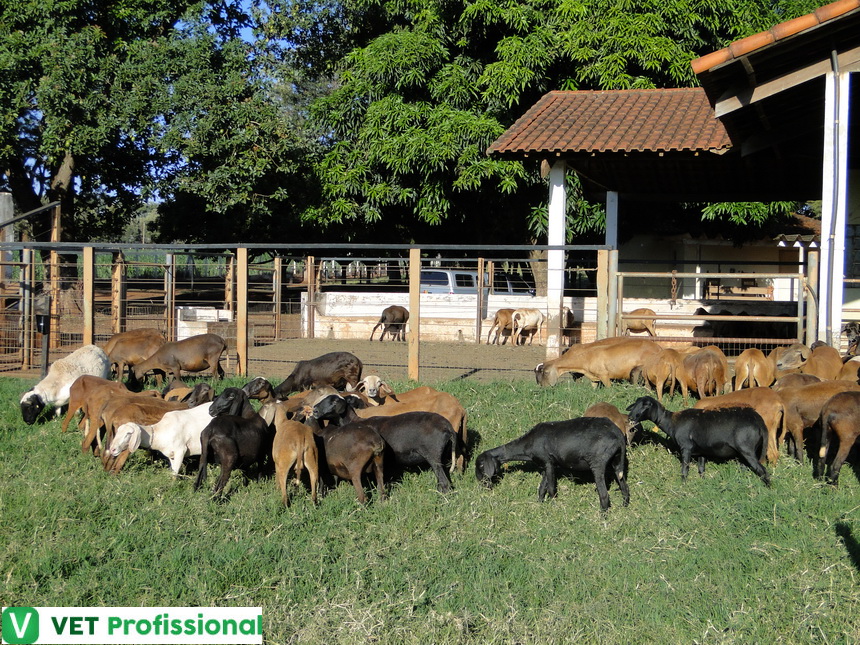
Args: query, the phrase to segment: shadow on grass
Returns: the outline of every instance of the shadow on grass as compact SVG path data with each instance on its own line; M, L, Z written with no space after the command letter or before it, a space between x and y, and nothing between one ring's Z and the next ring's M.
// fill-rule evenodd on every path
M836 534L841 537L845 546L847 552L855 568L860 570L860 544L854 536L851 526L844 522L837 522L835 528Z

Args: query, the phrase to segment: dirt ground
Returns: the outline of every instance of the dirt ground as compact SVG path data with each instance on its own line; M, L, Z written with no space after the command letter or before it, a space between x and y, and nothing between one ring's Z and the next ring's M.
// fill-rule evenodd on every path
M440 382L463 379L481 382L493 381L534 380L534 366L546 359L546 348L538 345L513 347L509 344L499 346L469 343L437 343L421 343L419 350L420 381L426 383ZM288 376L297 361L310 359L332 351L347 351L353 353L364 363L364 374L374 373L391 380L407 380L407 348L405 342L356 340L295 339L253 348L249 357L249 376L262 375L274 380Z

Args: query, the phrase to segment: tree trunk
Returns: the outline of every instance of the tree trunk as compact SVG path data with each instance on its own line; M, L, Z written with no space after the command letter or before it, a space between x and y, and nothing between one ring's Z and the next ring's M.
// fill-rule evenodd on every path
M548 286L547 263L547 251L534 249L529 251L529 264L531 268L535 283L536 295L544 297L547 295Z

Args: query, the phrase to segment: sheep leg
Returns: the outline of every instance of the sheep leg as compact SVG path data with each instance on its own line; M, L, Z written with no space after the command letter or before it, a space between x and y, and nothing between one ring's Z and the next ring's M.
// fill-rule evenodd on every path
M373 455L372 466L373 472L374 472L378 490L380 495L380 501L386 500L386 495L383 474L383 453L380 453Z
M437 490L442 493L450 492L451 487L451 482L443 466L440 462L431 462L431 467L437 478Z
M765 485L770 486L770 480L768 472L762 465L757 457L748 450L745 449L740 451L742 458L747 464L763 481Z
M350 479L355 489L358 500L361 504L366 504L367 498L362 483L362 476L363 468L358 468L356 472L350 472Z
M600 501L601 511L607 511L610 505L610 500L608 490L606 483L606 464L603 464L603 468L593 467L591 468L595 481L595 485Z
M681 475L682 481L686 481L692 456L690 448L682 451L682 456Z
M628 506L630 497L629 488L626 479L624 470L625 462L625 452L620 452L612 460L612 466L614 478L618 485L622 493L624 506Z
M317 503L317 491L319 483L319 477L318 460L315 447L311 450L308 450L304 463L309 475L312 502L316 505Z
M705 470L706 460L704 456L699 456L698 459L698 472L700 476L704 476Z
M833 461L828 470L827 480L831 485L836 486L838 485L838 480L841 467L847 458L850 451L853 446L853 442L840 441L839 448Z
M276 471L275 477L281 494L282 502L286 508L289 506L289 501L287 493L287 485L286 481L289 473L289 465L285 466L282 460L278 460L275 465Z
M551 499L557 496L556 475L554 465L552 462L547 462L544 467L542 480L539 487L538 496L538 501L542 502L548 495Z
M231 474L238 460L238 454L232 450L226 452L226 454L221 455L221 472L219 478L213 491L213 497L221 494L229 480Z

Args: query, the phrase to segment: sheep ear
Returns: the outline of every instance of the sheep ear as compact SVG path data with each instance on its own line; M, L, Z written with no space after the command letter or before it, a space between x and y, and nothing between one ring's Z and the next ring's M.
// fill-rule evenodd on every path
M386 396L394 396L395 394L394 390L385 382L381 380L379 387L379 394Z
M230 409L229 414L233 416L241 416L244 406L244 397L240 396L236 394L232 402Z
M142 429L140 425L135 425L132 433L129 440L128 451L130 452L134 452L140 447L142 438Z
M367 384L363 378L358 384L356 390L356 391L361 392L365 392L367 389ZM349 391L351 390L346 390Z

